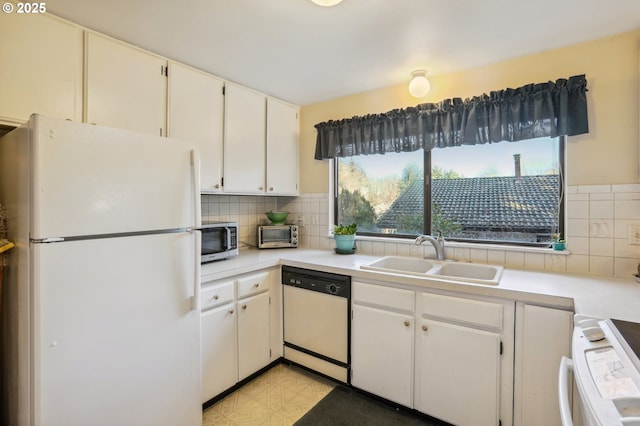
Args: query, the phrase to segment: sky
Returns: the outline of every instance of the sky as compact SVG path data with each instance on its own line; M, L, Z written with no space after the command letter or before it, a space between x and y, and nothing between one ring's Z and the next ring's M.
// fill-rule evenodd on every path
M553 166L557 168L557 139L544 138L533 140L514 142L503 142L492 144L436 149L432 150L432 166L437 166L444 170L453 170L464 177L497 176L514 176L514 154L521 154L521 167L523 175L540 174L545 174L549 168ZM421 165L423 161L422 150L411 153L376 155L353 157L353 160L364 165L363 169L367 171L368 176L375 179L395 175L400 175L407 161L411 161Z

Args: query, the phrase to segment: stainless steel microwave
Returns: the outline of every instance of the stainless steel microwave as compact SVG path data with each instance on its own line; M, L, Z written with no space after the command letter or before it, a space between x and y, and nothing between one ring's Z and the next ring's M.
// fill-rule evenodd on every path
M238 255L238 222L203 222L199 229L202 233L201 244L201 263L204 263L219 260Z
M258 248L281 248L292 247L294 248L298 246L298 229L297 225L262 225L258 227L258 236L257 240Z

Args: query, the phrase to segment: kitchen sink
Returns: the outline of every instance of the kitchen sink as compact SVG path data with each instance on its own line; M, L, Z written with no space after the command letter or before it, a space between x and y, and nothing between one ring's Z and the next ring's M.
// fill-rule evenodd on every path
M430 270L434 268L435 263L427 259L407 257L397 256L386 256L367 264L361 265L361 269L404 274L417 275L422 276Z
M486 284L497 285L501 276L504 267L499 266L468 263L459 263L451 262L442 264L427 273L430 275L460 279L466 281Z
M386 256L369 263L361 265L360 268L366 270L370 270L395 274L409 275L427 278L434 278L490 285L498 285L500 279L504 268L500 266L448 261L439 261L419 258L396 256Z

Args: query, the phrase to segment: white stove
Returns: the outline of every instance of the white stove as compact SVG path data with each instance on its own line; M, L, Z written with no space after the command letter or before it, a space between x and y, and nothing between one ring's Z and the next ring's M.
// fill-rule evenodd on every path
M578 395L574 396L574 402L579 405L582 422L585 426L640 426L640 359L638 355L640 351L640 324L613 319L605 320L576 315L574 319L574 328L572 350L572 360L563 357L560 368L559 389L561 414L564 426L574 425L569 402L569 390L568 371L573 370Z

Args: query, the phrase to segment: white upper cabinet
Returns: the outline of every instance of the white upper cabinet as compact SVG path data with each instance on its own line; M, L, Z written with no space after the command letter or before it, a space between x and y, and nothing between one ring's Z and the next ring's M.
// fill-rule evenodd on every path
M299 124L298 107L271 98L267 98L267 172L267 194L282 195L298 195L298 186L299 172L298 168Z
M33 112L53 117L81 121L82 117L83 33L82 29L60 19L47 15L20 15L15 14L0 14L0 56L2 60L0 71L0 122L12 125L22 124Z
M85 53L86 69L86 122L158 135L165 136L166 100L166 78L165 73L167 61L163 58L129 45L89 31L86 36L86 49Z
M14 126L23 124L32 113L179 139L197 143L201 154L201 192L214 193L294 196L299 194L299 108L242 86L227 82L217 77L47 14L33 15L0 14L0 57L5 58L0 67L0 124Z
M201 158L201 192L206 193L222 192L223 136L224 99L223 95L224 81L216 77L175 62L170 62L169 66L168 89L168 137L196 142L200 150Z
M253 194L265 194L265 176L266 158L265 137L266 115L266 96L253 91L231 83L226 83L225 99L224 160L224 191L228 193Z

